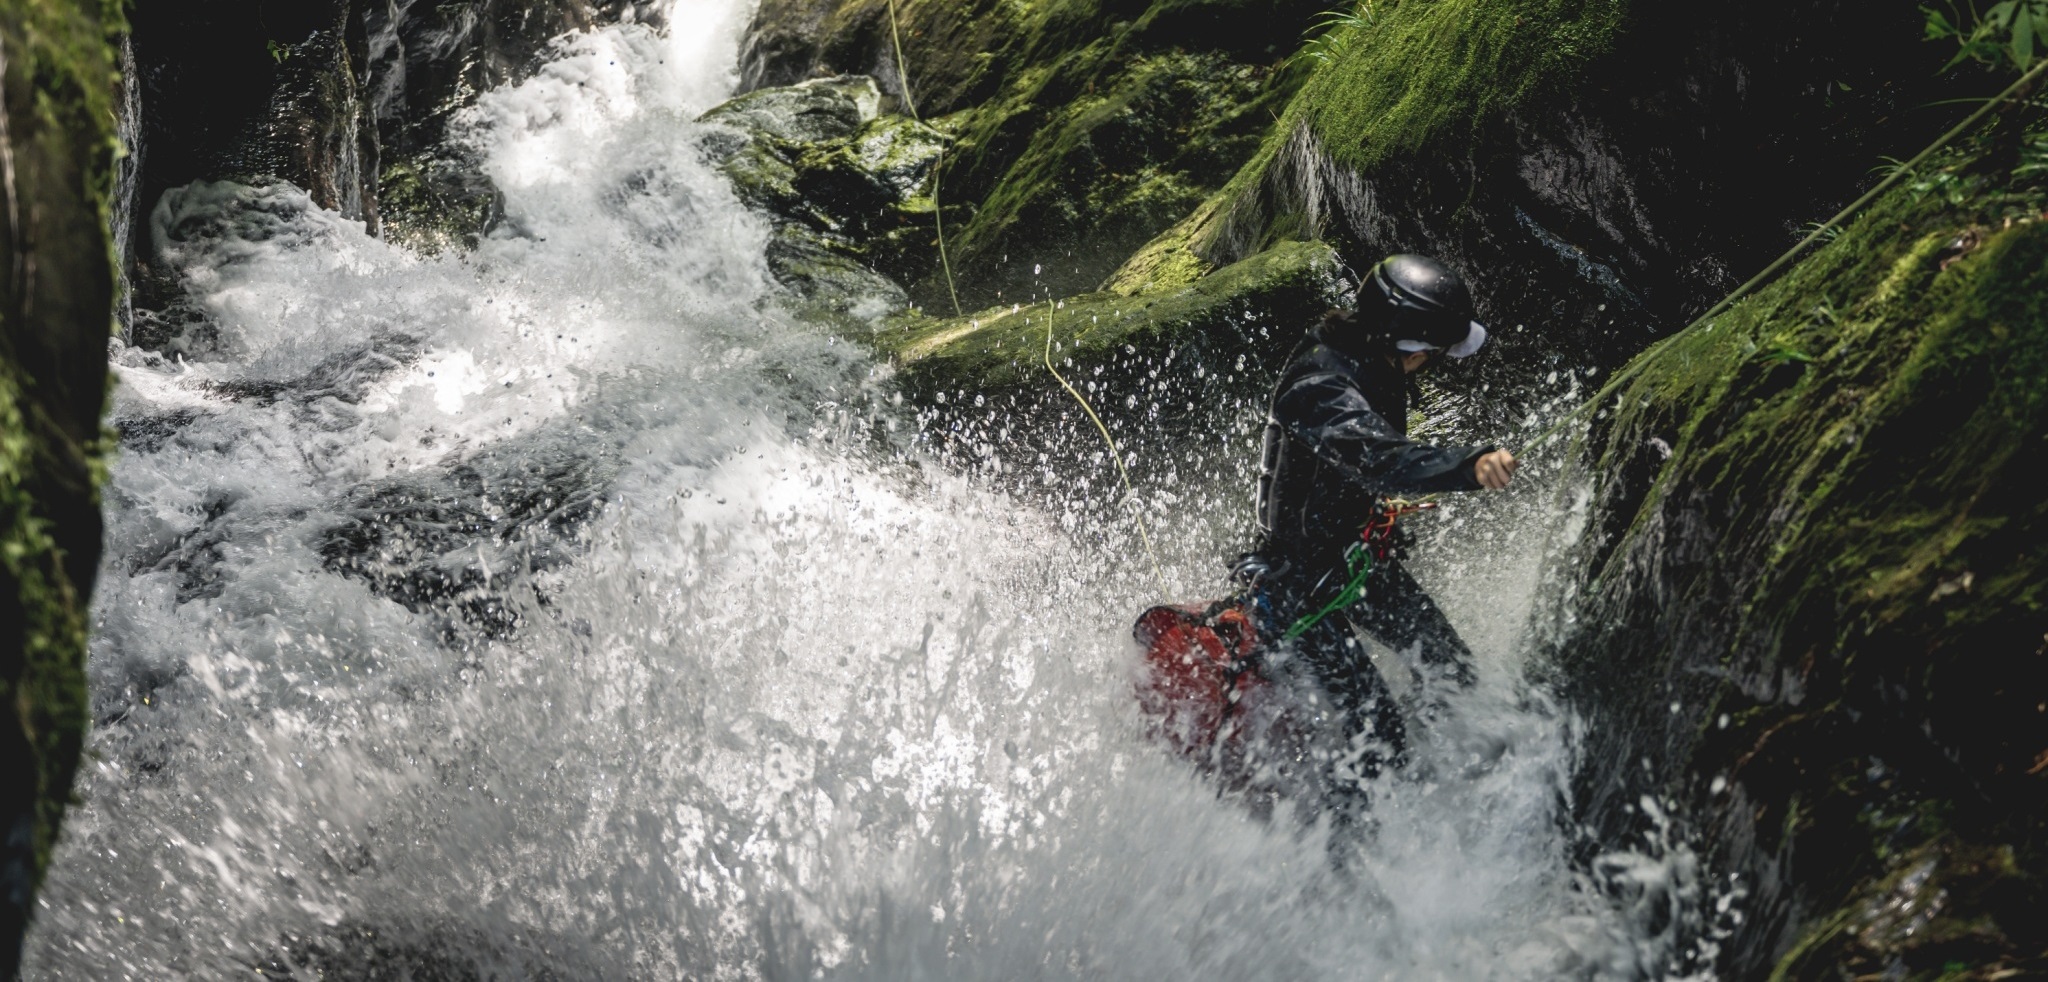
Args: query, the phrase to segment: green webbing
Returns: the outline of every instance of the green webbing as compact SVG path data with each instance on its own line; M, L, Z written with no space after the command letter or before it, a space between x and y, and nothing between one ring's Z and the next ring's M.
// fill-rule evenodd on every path
M1369 549L1359 548L1347 555L1347 562L1350 567L1351 578L1342 592L1321 610L1297 620L1283 635L1283 640L1291 641L1298 638L1332 615L1355 604L1362 598L1365 585L1377 565Z

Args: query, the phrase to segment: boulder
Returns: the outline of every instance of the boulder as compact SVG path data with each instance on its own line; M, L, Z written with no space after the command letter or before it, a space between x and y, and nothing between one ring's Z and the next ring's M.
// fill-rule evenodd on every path
M1321 313L1341 302L1348 287L1334 253L1322 243L1289 242L1200 278L1148 292L1105 292L995 308L956 318L931 317L920 309L889 319L863 340L890 356L898 388L922 407L928 421L920 432L941 454L967 466L1014 466L1036 459L1045 472L1085 486L1111 486L1120 480L1095 430L1094 416L1109 431L1139 479L1174 470L1192 459L1186 447L1253 418L1246 410L1263 403L1280 361ZM1046 366L1047 357L1075 390L1071 394Z
M930 178L950 142L941 132L907 117L879 114L882 96L872 77L844 76L753 92L708 111L701 120L721 127L707 142L744 201L768 213L775 225L767 256L773 274L800 297L803 305L827 320L864 322L905 306L907 299L896 278L920 263L936 261Z

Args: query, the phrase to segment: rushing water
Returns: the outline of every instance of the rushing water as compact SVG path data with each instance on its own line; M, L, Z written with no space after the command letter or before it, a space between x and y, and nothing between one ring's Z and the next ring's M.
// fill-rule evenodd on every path
M913 429L862 352L788 319L761 257L768 233L702 157L696 115L726 94L745 3L689 0L664 34L628 25L573 38L537 78L484 97L469 132L507 196L507 227L472 255L423 259L376 240L287 187L193 186L170 196L147 232L187 282L184 342L166 353L118 350L115 414L127 436L106 495L110 527L91 658L96 736L31 941L29 978L795 979L800 978L1632 978L1663 972L1699 900L1684 848L1656 842L1575 865L1565 799L1574 750L1572 717L1523 679L1524 641L1552 499L1528 494L1467 503L1440 518L1438 561L1421 569L1480 652L1483 683L1423 735L1416 767L1378 790L1379 831L1351 872L1334 874L1318 830L1249 814L1143 740L1128 688L1130 617L1158 596L1113 511L1054 496L1019 500L918 458ZM1207 547L1170 549L1168 576L1187 597L1220 589ZM1234 488L1191 494L1205 521L1229 523Z

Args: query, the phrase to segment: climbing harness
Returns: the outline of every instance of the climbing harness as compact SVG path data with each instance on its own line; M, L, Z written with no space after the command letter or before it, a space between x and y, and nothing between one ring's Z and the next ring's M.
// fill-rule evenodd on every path
M1144 674L1137 686L1139 703L1156 737L1161 737L1181 755L1205 764L1227 763L1228 754L1238 752L1244 733L1230 725L1246 699L1269 682L1261 672L1260 624L1270 622L1271 606L1259 584L1255 581L1226 599L1200 604L1155 606L1141 614L1132 630L1144 653ZM1372 572L1392 556L1396 526L1402 518L1438 507L1432 499L1419 501L1387 500L1360 532L1359 539L1345 552L1349 579L1341 594L1320 610L1300 619L1281 636L1281 640L1296 639L1320 622L1360 601Z
M1440 506L1433 500L1410 501L1390 498L1364 528L1358 541L1349 545L1344 554L1349 579L1342 591L1320 610L1300 618L1283 634L1282 639L1291 641L1300 637L1329 617L1359 602L1372 573L1389 558L1394 547L1394 533L1399 519Z

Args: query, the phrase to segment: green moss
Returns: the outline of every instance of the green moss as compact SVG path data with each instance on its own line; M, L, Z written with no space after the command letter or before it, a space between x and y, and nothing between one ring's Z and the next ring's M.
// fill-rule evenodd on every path
M102 475L105 350L112 323L114 257L107 223L116 153L112 37L124 27L118 2L46 0L0 0L0 44L6 55L4 93L10 208L0 212L0 265L18 272L0 280L0 802L0 824L27 820L28 842L9 839L0 866L0 975L11 971L22 925L56 842L87 725L85 597L98 544L96 482Z
M1088 370L1132 354L1155 354L1175 345L1215 341L1233 322L1254 313L1264 323L1282 323L1310 318L1335 301L1335 256L1321 243L1287 243L1186 285L1135 295L1096 293L1049 303L996 308L967 317L944 319L915 315L896 319L874 336L873 343L893 357L913 391L938 392L961 388L985 395L1051 385L1044 366L1049 318L1056 361Z
M1579 72L1587 62L1611 49L1629 10L1628 0L1536 0L1527 3L1496 0L1398 0L1378 5L1377 16L1339 44L1343 54L1315 74L1294 102L1289 118L1307 125L1331 157L1356 169L1367 170L1391 154L1415 151L1440 139L1474 139L1483 121L1496 117Z
M487 179L465 163L429 156L390 162L381 171L378 188L381 229L384 238L427 255L436 255L445 251L474 249L502 213L502 197Z
M1372 19L1346 28L1327 45L1336 55L1299 82L1278 121L1221 192L1225 202L1189 231L1189 250L1209 259L1243 254L1277 240L1323 236L1303 215L1285 210L1298 204L1288 195L1273 195L1274 170L1291 146L1312 145L1325 161L1365 175L1395 160L1435 153L1462 160L1497 138L1508 114L1542 93L1557 91L1581 75L1590 61L1614 49L1627 25L1629 0L1507 2L1501 0L1379 0Z
M1014 293L1039 281L1056 293L1093 288L1136 248L1168 229L1207 199L1253 153L1286 91L1269 67L1242 64L1220 53L1171 51L1133 56L1118 37L1104 37L1082 46L963 122L957 160L947 168L949 200L971 202L950 241L957 263L972 279Z
M1675 746L1674 772L1726 775L1747 790L1743 805L1764 849L1788 849L1796 884L1820 915L1778 970L1792 978L1892 949L1935 952L1937 937L1968 949L1973 964L2026 955L2008 897L2044 875L2043 820L2033 777L2042 729L2038 686L2015 686L2048 637L2048 500L2034 491L2031 460L2048 433L2048 186L1985 171L1983 145L1956 150L1929 166L1967 193L1931 195L1906 186L1886 196L1788 274L1717 318L1662 341L1614 378L1592 406L1601 417L1585 444L1598 502L1582 585L1596 633L1559 653L1583 698L1607 714L1601 726L1622 731L1665 715L1669 696L1642 706L1641 691L1684 693L1711 710L1685 727L1694 742ZM1909 937L1850 927L1837 898L1880 896L1906 863L1927 859L1937 880L1997 884L1956 898ZM1855 834L1857 816L1882 815L1886 828ZM1945 971L1938 960L1908 974L1932 979ZM1873 760L1885 762L1883 782L1863 777ZM1931 840L1947 843L1934 853L1908 848ZM1668 459L1644 451L1653 441L1669 448ZM2018 855L2006 868L1983 857Z
M1995 465L2017 434L2004 420L2030 420L2040 407L2040 385L2018 380L2037 379L2042 354L2025 341L2037 332L2000 330L1993 323L2042 323L2040 310L2023 305L2032 285L2002 281L2026 269L2003 260L2043 231L2031 216L1977 244L1977 216L1900 192L1867 213L1843 237L1790 275L1720 318L1663 342L1625 371L1603 395L1617 406L1616 428L1645 433L1671 431L1675 459L1690 460L1657 489L1686 478L1721 485L1744 476L1759 487L1782 488L1793 508L1780 528L1780 553L1797 542L1813 518L1835 516L1828 499L1867 457L1842 451L1886 423L1902 420L1930 388L2000 363L2011 371L1989 380L1981 429L1958 429L1968 442L1941 441L1955 456ZM1943 510L1909 507L1843 537L1854 558L1833 564L1840 570L1860 565L1883 571L1874 587L1858 576L1853 596L1908 604L1923 585L1928 564L1949 545L1929 532L1951 524ZM1940 253L1956 242L1971 242L1975 251L1945 262ZM2017 199L1992 207L2024 214L2029 205ZM1949 484L1969 473L1937 472L1928 475ZM1844 379L1855 380L1853 400L1842 400ZM1746 468L1769 461L1769 474L1745 474ZM1781 453L1787 444L1807 449L1797 456ZM1988 305L2023 303L2009 312ZM1832 297L1856 298L1839 306Z
M37 872L46 867L69 797L71 778L82 744L87 721L85 676L86 618L78 592L65 573L63 559L46 508L33 491L58 464L38 433L47 427L33 427L18 383L0 370L0 591L0 610L18 625L0 637L0 644L19 647L19 676L0 673L0 702L23 731L34 766L34 846Z
M1280 69L1321 0L1250 3L1245 0L1163 0L1134 4L1087 0L902 0L897 11L910 86L920 112L959 140L947 157L941 188L951 256L964 302L979 306L1046 291L1059 295L1091 291L1134 250L1175 224L1217 191L1256 149L1303 75ZM843 70L869 70L871 45L879 40L894 62L884 0L853 0L833 6L821 30L828 62ZM913 269L914 294L935 305L948 295L934 253ZM794 18L771 1L766 17Z
M1205 259L1192 248L1196 236L1211 223L1216 212L1227 200L1227 195L1220 193L1213 196L1187 217L1134 253L1104 284L1104 291L1129 296L1149 291L1172 289L1193 283L1213 270L1214 264Z

